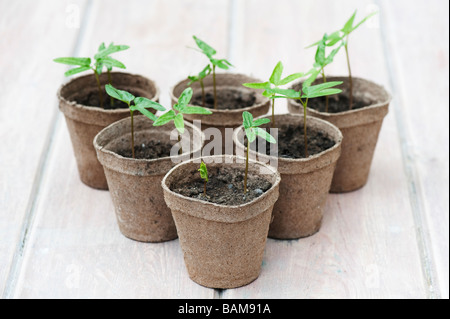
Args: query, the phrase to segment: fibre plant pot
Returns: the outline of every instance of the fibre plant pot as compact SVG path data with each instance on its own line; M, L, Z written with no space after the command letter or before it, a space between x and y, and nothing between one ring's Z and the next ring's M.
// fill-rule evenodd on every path
M177 162L193 157L195 153L199 153L203 144L203 135L200 130L187 123L185 125L185 134L189 133L190 139L182 139L183 150L187 153L180 155L175 151L175 156L164 156L152 159L141 159L122 156L123 150L131 151L131 118L126 118L112 124L98 133L94 140L94 145L100 162L103 166L108 183L120 231L125 236L136 241L147 242L163 242L177 238L177 231L170 210L165 203L161 183L164 176ZM173 123L158 127L153 127L153 122L143 115L134 116L135 145L142 145L161 142L170 143L169 148L173 144L178 143L175 136L171 142L171 132L175 130Z
M59 107L65 117L71 140L77 164L79 175L82 182L87 185L94 188L107 190L108 186L102 165L98 162L96 152L93 146L92 142L97 133L110 124L119 120L130 116L130 112L127 106L123 105L126 108L107 109L98 107L99 103L97 83L93 74L75 78L62 86L58 91ZM145 97L154 101L158 101L159 97L159 90L153 81L142 76L124 73L111 72L111 82L113 86L119 89L126 90L138 96ZM109 82L106 74L101 74L100 78L101 86L103 90L103 98L105 102L109 102L109 98L104 89L104 85ZM116 106L120 106L120 102L116 100Z
M216 75L216 85L218 97L218 108L214 109L212 105L213 101L213 78L210 74L204 79L205 95L207 95L207 107L213 113L209 115L186 114L185 117L188 121L200 120L201 122L203 131L210 128L215 128L219 130L222 137L222 154L234 154L234 149L232 140L233 130L242 124L242 113L245 111L250 112L255 117L261 116L267 114L270 108L270 100L261 95L260 91L244 87L242 84L250 82L260 82L260 80L242 74L220 73ZM186 79L178 83L171 89L170 93L172 105L176 103L183 90L187 88L190 80ZM202 107L201 96L202 96L200 84L196 82L191 85L194 92L193 98L190 103ZM227 150L225 147L226 143L232 146ZM220 154L210 154L214 156Z
M326 120L339 128L344 136L344 140L342 146L342 154L337 164L330 191L334 193L350 192L362 188L367 182L373 157L383 120L387 113L391 97L389 93L381 86L367 80L353 77L353 97L355 103L361 103L366 107L356 108L336 113L328 113L308 107L307 111L309 115ZM337 87L344 91L337 96L348 98L348 77L327 77L327 81L343 81L344 83ZM291 113L303 113L303 107L295 101L289 99L288 108ZM333 98L334 97L330 97L330 102Z
M172 211L178 231L179 239L188 273L191 279L200 285L212 288L236 288L247 284L255 280L260 274L262 262L273 206L278 197L279 191L280 175L275 169L261 163L249 162L249 176L259 176L271 183L270 188L260 196L248 203L241 205L230 206L226 204L217 204L181 195L172 189L174 184L184 179L189 183L197 177L199 165L198 161L188 161L174 167L165 177L162 182L166 202ZM210 173L210 183L214 176L214 170L239 168L242 172L246 169L244 159L229 155L203 157ZM220 159L223 163L209 163L208 159Z
M307 117L307 129L321 134L331 141L333 146L307 158L287 158L278 156L277 168L281 175L280 196L273 209L273 221L270 226L269 237L279 239L295 239L310 236L319 231L324 213L324 208L329 191L336 163L341 153L342 135L338 128L326 121L311 117ZM296 114L285 114L283 115L275 115L275 120L279 127L278 136L282 136L282 131L292 127L303 128L303 116ZM234 141L238 150L237 155L247 150L244 144L244 131L242 127L234 133ZM257 153L251 145L250 150L251 157L265 163L276 163L269 153ZM264 127L270 128L270 123ZM278 148L277 143L272 146Z

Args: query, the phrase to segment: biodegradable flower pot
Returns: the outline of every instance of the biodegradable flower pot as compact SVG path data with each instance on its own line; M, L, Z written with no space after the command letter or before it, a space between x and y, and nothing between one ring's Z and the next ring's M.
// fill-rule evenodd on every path
M59 107L65 116L67 126L69 131L81 181L91 187L99 189L108 189L107 181L104 174L102 165L98 162L95 150L92 143L93 139L100 130L114 122L124 118L130 116L130 112L128 108L124 109L112 109L108 110L93 106L83 105L76 102L88 95L98 96L97 83L93 74L75 78L62 86L58 91ZM158 101L159 97L159 90L153 81L141 76L132 74L111 72L112 85L119 89L135 92L136 95L148 98L154 101ZM108 81L107 74L101 74L100 79L102 88ZM109 98L104 90L103 95L105 100Z
M254 200L244 205L234 206L219 205L196 199L185 197L171 190L171 185L176 181L183 179L191 180L198 172L199 164L192 161L188 161L173 168L165 177L162 182L166 202L172 211L178 231L179 238L185 262L190 278L201 285L213 288L233 288L245 285L253 281L259 276L269 225L272 215L273 206L278 197L279 191L280 176L276 170L262 163L250 162L249 167L249 174L256 174L265 178L272 183L272 187L262 195ZM215 167L237 167L244 170L245 162L237 163L235 156L225 155L205 158L219 158L226 159L233 163L216 163L207 164L209 170Z
M379 134L382 124L384 118L388 112L388 108L391 98L390 94L382 87L372 82L359 78L353 78L353 93L354 101L361 101L370 106L338 113L331 113L319 112L310 108L307 109L309 115L326 120L335 125L340 129L344 137L342 145L342 154L338 161L334 175L330 191L334 193L348 192L356 190L364 186L368 179L370 168ZM328 77L326 81L341 81L345 82L339 88L343 90L342 95L348 96L348 77ZM297 101L289 100L288 104L288 108L291 113L303 113L303 108Z
M307 116L307 128L324 133L335 142L334 146L320 153L301 159L295 159L278 157L278 170L281 175L280 196L273 209L273 221L270 226L269 237L280 239L296 239L312 235L320 229L324 209L335 167L341 151L342 135L338 128L328 122ZM275 115L275 121L284 125L303 127L303 116L296 114L286 114L284 115ZM238 153L246 151L244 144L244 131L242 127L233 134ZM260 161L267 163L271 160L270 154L266 155L257 153L251 148L250 153ZM269 123L266 128L270 127Z
M238 109L232 109L220 108L216 109L210 108L209 110L214 114L206 115L189 114L185 115L186 119L192 122L195 120L201 120L202 128L203 131L210 128L215 128L219 130L222 137L222 154L234 154L234 146L226 152L225 144L233 145L232 138L233 130L242 124L242 113L245 111L251 112L254 117L265 115L269 110L270 106L270 100L262 96L260 91L244 87L242 84L250 82L261 82L260 80L241 74L219 74L216 74L216 84L217 92L224 89L233 89L243 93L254 92L256 98L254 105ZM190 80L186 79L175 85L170 92L172 106L176 103L183 90L187 88ZM213 93L213 79L211 74L204 79L205 93ZM194 96L201 93L200 83L196 82L191 86L194 91ZM226 128L231 129L226 132ZM215 156L220 154L211 154Z
M186 132L189 132L190 139L182 139L182 146L186 153L182 155L155 159L136 159L123 157L116 153L123 149L131 149L131 122L130 118L126 118L110 125L98 133L94 140L94 145L100 162L104 168L116 214L119 227L122 234L131 239L143 242L162 242L177 238L177 233L171 213L164 201L164 196L161 186L161 182L165 174L175 165L174 161L187 160L202 149L203 141L203 135L200 130L187 123L185 125ZM152 121L143 116L134 116L135 146L152 141L170 141L171 131L175 130L174 123L159 127L154 127Z

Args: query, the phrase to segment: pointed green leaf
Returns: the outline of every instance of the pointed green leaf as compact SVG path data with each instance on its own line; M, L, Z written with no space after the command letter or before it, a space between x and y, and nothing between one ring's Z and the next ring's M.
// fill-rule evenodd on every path
M340 31L336 31L329 35L328 34L327 41L328 41L326 45L327 47L333 46L337 43L342 40L341 31L339 30Z
M275 138L269 134L266 130L265 130L261 128L258 127L254 128L255 133L259 136L263 138L270 143L271 143L275 144L276 142Z
M112 97L121 101L122 101L127 104L130 105L131 101L133 101L135 97L130 93L126 91L120 90L113 87L112 85L108 84L106 85L105 86L106 92Z
M178 99L178 104L182 107L187 106L189 103L193 95L193 91L192 88L188 87L182 93Z
M354 31L356 29L362 24L370 18L378 13L379 12L373 12L367 16L362 20L355 26L354 26L350 32Z
M99 50L99 51L94 57L96 60L105 58L106 57L113 53L115 53L121 51L127 50L130 47L127 45L109 45L108 48L102 49L104 50Z
M166 124L171 121L175 119L176 115L174 111L175 110L169 110L169 111L162 115L155 121L153 125L156 126L161 126Z
M201 178L205 180L207 183L209 180L208 175L207 168L204 162L202 161L200 165L200 168L198 170L200 173Z
M244 111L242 115L243 117L243 125L245 129L251 128L253 124L253 118L252 114L246 111Z
M157 119L157 117L156 116L141 105L131 105L130 108L133 111L138 111L145 116L153 121L156 121Z
M203 52L206 55L210 58L214 55L216 54L216 50L214 49L203 41L195 36L193 36L194 39L197 45Z
M245 83L242 85L249 88L258 89L265 89L270 88L270 83L268 82L258 83L254 82L256 83Z
M279 82L279 85L285 85L291 82L304 76L306 75L302 73L295 73L286 77Z
M216 66L222 69L228 70L231 65L232 67L232 64L226 60L224 59L216 59L210 58L211 63Z
M105 43L103 42L102 42L98 49L98 53L99 52L106 49Z
M311 74L309 78L303 82L302 87L303 90L311 85L316 79L320 72L321 71L316 69L312 69L307 73L310 73Z
M185 106L180 112L184 114L203 114L208 115L213 113L209 110L205 108L196 106Z
M262 94L264 97L270 98L274 96L274 93L271 93L265 90Z
M325 89L320 91L311 93L306 93L301 97L304 98L315 98L325 96L333 95L338 94L342 92L342 90L338 89Z
M174 122L175 126L181 135L182 134L184 133L184 121L183 114L179 113L179 115L178 113L174 119Z
M90 66L91 62L91 59L89 58L84 58L64 57L60 57L62 58L57 58L53 60L55 62L64 64L68 65L85 66Z
M198 74L198 78L201 79L203 79L208 75L211 73L211 68L209 64Z
M271 89L267 89L266 91L269 93L276 94L280 94L288 98L294 98L292 99L298 98L300 97L300 93L292 89L286 89L275 88Z
M348 21L346 22L344 26L341 30L345 35L347 35L352 31L353 25L354 20L356 15L356 9L355 11Z
M166 109L165 107L158 103L149 99L142 97L136 97L134 100L135 105L138 106L145 108L152 108L159 111L165 111Z
M283 70L283 65L281 61L279 61L275 67L269 79L269 82L273 84L278 86L281 79L281 77Z
M66 73L65 71L65 76L69 76L83 72L92 69L88 66L83 66L75 68L68 70Z
M187 85L190 86L194 83L198 81L199 81L199 77L195 76L188 76L189 81L190 80Z
M317 66L323 67L325 62L325 49L326 45L325 44L327 39L327 35L325 34L319 44L318 44L315 56L315 62L319 65Z
M104 64L108 69L114 67L123 68L121 69L126 69L125 65L121 62L117 60L110 57L106 57L101 59L100 58L99 62Z
M245 128L245 132L248 140L251 144L252 143L256 140L256 134L252 127L248 128Z
M253 127L257 127L270 122L270 119L266 118L260 118L262 119L257 119L253 121L252 126Z

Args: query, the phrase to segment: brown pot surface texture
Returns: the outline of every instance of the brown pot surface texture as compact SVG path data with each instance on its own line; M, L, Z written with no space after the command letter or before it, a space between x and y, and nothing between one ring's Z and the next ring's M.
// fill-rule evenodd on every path
M212 288L236 288L247 284L255 280L260 274L262 262L273 206L278 197L280 176L276 170L262 163L250 162L249 167L249 174L257 174L266 178L272 183L272 187L262 195L251 202L243 205L233 206L219 205L183 196L170 190L173 182L196 174L199 166L198 161L189 161L176 166L167 174L162 183L166 202L172 211L178 231L179 239L184 255L185 262L190 278L201 285ZM242 162L238 162L235 156L226 155L202 158L204 159L219 158L226 159L227 163L208 163L207 167L232 167L245 168L245 160L241 158Z
M382 123L384 118L388 112L388 107L391 100L390 94L381 86L370 81L361 78L353 77L353 94L355 102L359 100L369 105L369 106L358 109L351 110L338 113L330 113L320 112L310 108L307 109L307 114L319 118L323 119L337 126L341 131L344 137L342 145L342 153L337 163L330 191L334 193L350 192L358 189L364 186L367 182L374 153ZM327 81L343 81L344 83L338 87L343 90L342 95L348 95L348 77L327 77ZM303 113L303 109L297 101L289 100L288 105L289 112L294 113Z
M115 210L118 223L121 233L127 237L142 242L162 242L177 238L177 231L170 210L165 203L161 182L165 174L175 165L174 160L178 163L182 160L187 160L196 154L200 155L200 151L203 144L203 134L189 123L185 123L185 134L189 133L191 139L182 139L184 154L180 156L166 157L155 159L141 159L125 158L116 153L120 150L130 148L131 140L131 122L129 117L112 124L101 131L94 139L94 144L97 151L99 161L103 165ZM158 127L153 127L153 122L144 116L134 116L135 146L150 140L162 140L170 141L171 132L175 130L173 123ZM177 143L176 138L177 134L172 135L173 143Z
M241 84L252 82L261 82L260 80L243 74L220 73L216 75L216 87L218 91L224 88L232 88L244 91L255 92L256 101L254 105L245 108L229 110L227 109L208 109L213 113L210 115L186 114L185 118L191 122L195 120L201 120L202 127L202 131L212 128L216 128L220 131L222 138L222 154L232 154L233 149L225 150L226 141L232 145L232 140L233 130L242 125L242 113L245 111L252 113L255 118L267 114L270 108L270 100L260 94L262 91L245 87ZM183 90L187 88L190 80L186 79L175 85L170 92L172 106L176 103ZM213 92L213 79L211 74L204 79L205 92ZM199 83L195 81L191 86L195 93L201 92L201 88ZM226 128L232 129L226 132ZM220 155L218 154L210 154L213 155Z
M307 116L307 128L324 133L336 143L333 147L322 152L302 159L295 159L278 157L277 168L281 175L280 196L274 207L273 212L274 217L269 230L269 237L279 239L295 239L309 236L314 234L320 229L327 197L336 164L341 152L342 135L338 128L328 122ZM303 126L303 116L296 114L275 115L275 123ZM234 140L239 154L247 150L243 143L244 132L241 128L235 132ZM251 158L268 164L271 159L270 155L257 153L250 148ZM269 123L266 128L270 127Z
M76 99L90 94L98 94L97 83L93 74L75 78L62 86L58 91L59 107L65 116L67 126L69 131L81 181L91 187L99 189L109 189L102 166L98 161L96 153L92 143L95 136L105 127L119 120L130 116L130 112L128 108L124 109L115 109L107 110L97 107L82 105L75 102ZM159 98L159 90L153 81L142 76L124 73L111 72L111 81L113 86L119 89L136 92L138 96L145 97L157 102ZM100 74L101 87L108 83L107 74ZM104 90L103 99L109 98Z

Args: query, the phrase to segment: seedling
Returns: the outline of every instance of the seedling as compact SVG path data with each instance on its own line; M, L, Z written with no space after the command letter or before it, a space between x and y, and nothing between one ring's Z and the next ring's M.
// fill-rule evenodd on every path
M70 76L86 71L91 70L94 72L98 88L98 92L100 104L100 108L104 108L103 97L99 76L102 72L104 66L108 69L108 79L109 83L111 82L110 77L110 72L114 66L116 67L124 69L126 68L124 64L117 60L110 57L109 55L113 53L125 50L130 47L126 45L115 45L112 43L106 48L103 42L99 47L97 54L94 56L93 63L91 58L87 58L65 57L57 58L52 61L56 62L77 67L75 67L65 72L65 76Z
M330 46L334 45L340 40L339 36L335 33L329 36L325 33L321 41L318 42L315 57L315 62L313 68L310 72L313 77L317 77L318 73L322 75L323 83L327 82L324 68L329 64L332 63L335 56L343 45L342 43L334 49L332 51L327 57L326 52L327 41L329 40ZM325 112L328 112L329 102L329 98L327 95L326 98ZM315 46L312 45L308 47Z
M233 66L230 62L225 59L216 59L212 57L218 52L203 41L198 38L195 36L193 36L194 39L201 52L208 58L212 66L213 81L214 103L214 109L217 109L217 102L216 79L216 75L215 71L216 67L218 67L222 69L228 70L230 66Z
M190 86L194 83L198 81L201 87L202 95L202 106L205 107L206 107L206 98L205 94L204 85L203 79L208 75L211 73L211 66L208 64L198 75L194 76L188 76L188 78L190 81L188 84L188 86Z
M206 164L202 161L198 170L200 173L201 178L204 180L204 194L206 197L206 186L208 181L209 181L207 169Z
M244 83L243 85L250 88L257 89L264 89L263 95L269 98L275 97L275 93L268 93L267 89L275 88L279 88L279 86L285 85L305 75L302 73L295 73L288 76L283 79L281 77L283 70L283 65L280 60L275 67L268 81L260 83ZM272 99L272 128L275 127L275 118L274 114L275 104L275 99Z
M248 193L247 192L247 183L249 160L249 154L250 144L255 141L257 136L259 136L269 142L275 144L276 142L275 138L268 133L268 132L261 128L258 127L271 121L267 118L263 118L254 120L252 114L246 111L244 111L242 115L243 117L243 126L245 130L245 134L247 137L247 142L246 163L244 181L244 194Z
M134 130L133 115L134 111L138 111L153 121L157 121L157 117L154 114L147 110L148 108L152 108L156 110L163 111L167 110L163 106L158 103L143 97L136 97L127 91L115 89L111 84L106 84L105 88L108 95L127 104L130 110L131 122L131 143L132 157L135 158L134 137ZM134 105L131 104L132 101Z
M345 24L343 28L331 34L327 39L326 46L331 47L340 41L341 41L340 46L344 46L345 50L348 70L349 76L349 110L351 110L353 106L353 81L351 71L349 55L348 50L348 45L349 35L361 25L366 21L378 12L373 12L364 18L358 23L354 26L354 21L357 11L355 11L351 17ZM320 41L312 45L318 45Z
M160 116L153 124L155 126L161 126L172 121L173 121L176 128L178 132L178 140L180 144L179 154L182 154L181 135L184 134L184 119L183 114L212 114L212 112L202 107L196 106L188 106L193 94L193 90L189 87L184 90L180 96L177 103L173 106L173 109Z
M291 89L282 89L276 88L272 89L268 89L268 92L274 94L271 99L280 98L287 98L299 100L303 106L304 110L304 143L305 157L308 157L307 121L307 107L309 99L314 98L336 94L340 93L341 90L333 87L342 84L342 81L334 81L320 84L316 85L310 85L315 79L315 75L313 74L307 80L303 82L302 87L298 91Z

